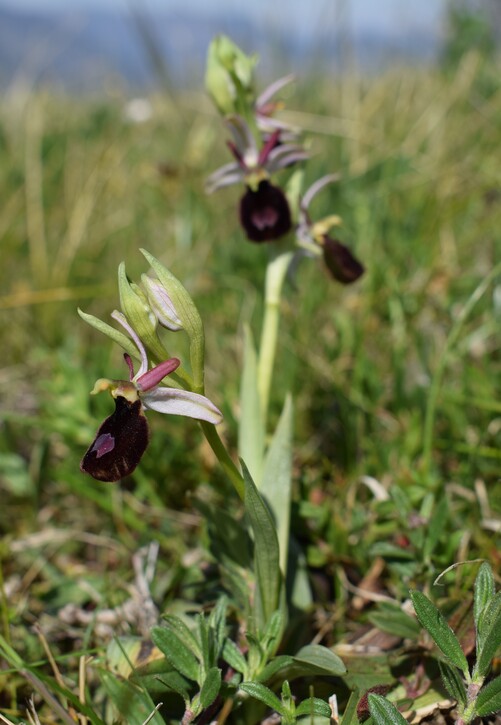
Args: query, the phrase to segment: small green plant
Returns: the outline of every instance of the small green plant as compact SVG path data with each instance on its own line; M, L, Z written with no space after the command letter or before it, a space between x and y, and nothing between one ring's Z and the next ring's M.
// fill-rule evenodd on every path
M489 564L485 562L481 565L475 581L473 613L476 639L475 662L470 666L457 637L442 614L427 596L418 591L411 591L411 597L418 620L430 635L440 651L439 665L442 682L450 697L457 702L457 725L467 725L479 717L484 717L497 712L501 709L501 675L485 683L491 669L493 659L501 644L501 592L496 592L493 573ZM376 725L397 724L406 722L395 706L381 695L374 693L368 694L369 710Z

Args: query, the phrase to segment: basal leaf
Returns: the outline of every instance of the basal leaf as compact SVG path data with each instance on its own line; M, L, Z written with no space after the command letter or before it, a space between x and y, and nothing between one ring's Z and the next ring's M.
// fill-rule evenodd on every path
M267 452L260 490L268 503L275 518L280 551L280 565L282 573L285 577L286 573L290 528L290 509L292 478L292 446L291 442L292 434L293 410L292 397L287 395L280 419Z
M435 606L425 595L418 591L412 591L411 597L417 617L422 626L427 630L443 654L467 676L469 674L467 661L459 642L454 633L441 613Z
M254 535L254 553L255 573L257 585L255 607L255 614L259 627L263 628L278 608L279 602L281 579L279 563L279 549L276 531L271 513L260 495L244 462L241 461L245 487L245 507Z
M240 391L240 413L238 447L240 457L244 460L258 488L261 487L263 469L264 443L265 434L258 387L257 364L257 356L250 329L247 325L244 329L244 345L243 368Z

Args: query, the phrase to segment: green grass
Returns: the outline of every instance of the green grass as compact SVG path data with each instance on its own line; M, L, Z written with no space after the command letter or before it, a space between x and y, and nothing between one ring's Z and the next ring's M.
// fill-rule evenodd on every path
M79 655L93 652L98 670L112 635L147 635L148 627L137 613L104 625L100 613L128 602L134 582L133 557L155 538L160 546L151 592L159 612L181 613L202 609L214 602L225 578L212 553L204 506L218 507L239 518L240 508L194 422L151 415L152 442L138 470L123 488L98 483L79 473L78 462L109 406L109 399L89 399L96 378L124 376L120 352L77 318L76 306L105 319L118 304L115 269L122 259L132 279L145 270L139 246L157 256L188 286L203 316L207 339L207 393L225 413L223 436L235 452L243 325L249 322L257 337L266 251L245 241L236 221L239 191L233 188L205 197L202 186L208 173L229 159L219 122L203 95L178 95L175 109L153 97L154 117L144 125L125 121L121 100L81 101L41 93L4 99L0 114L0 322L2 333L0 460L1 604L1 648L7 661L0 677L0 713L19 723L36 686L18 671L32 664L41 678L54 676L34 624L42 629L68 688L78 695ZM289 117L313 133L307 182L333 170L341 172L342 182L326 189L313 206L313 214L339 213L345 222L339 237L350 243L368 270L360 282L348 289L335 286L316 262L304 262L285 297L271 412L277 420L285 393L292 389L296 402L292 529L306 557L314 604L299 615L284 647L296 648L313 640L337 646L380 610L373 601L354 607L355 589L380 561L375 590L402 603L410 587L430 589L436 574L456 562L483 557L498 570L501 522L500 449L500 372L501 274L488 278L501 256L500 167L496 153L501 140L501 86L483 94L478 57L466 54L452 77L433 70L402 70L364 81L354 77L307 81L289 101ZM470 593L478 565L456 567L434 591L451 613ZM86 670L87 701L105 722L114 722L110 691L92 665ZM319 678L314 695L348 697L346 685ZM60 715L37 691L36 708L42 723ZM64 710L70 707L51 680L45 686ZM379 682L394 681L400 670L384 666ZM440 525L431 522L439 505ZM367 476L380 483L372 491ZM355 662L349 688L357 679Z

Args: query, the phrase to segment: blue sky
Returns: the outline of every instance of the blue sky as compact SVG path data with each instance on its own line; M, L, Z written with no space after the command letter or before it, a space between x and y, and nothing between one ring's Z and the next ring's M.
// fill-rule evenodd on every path
M350 27L360 29L370 28L397 34L401 31L414 27L435 33L440 26L447 0L422 0L412 3L407 0L309 0L280 0L273 2L266 0L134 0L135 6L168 11L180 9L186 12L212 12L217 13L238 10L240 14L268 23L303 27L307 32L317 27L321 27L323 19L344 16L344 22ZM9 6L18 9L42 10L47 9L60 9L67 13L73 9L77 10L88 7L121 9L127 11L131 3L126 0L0 0L0 5Z

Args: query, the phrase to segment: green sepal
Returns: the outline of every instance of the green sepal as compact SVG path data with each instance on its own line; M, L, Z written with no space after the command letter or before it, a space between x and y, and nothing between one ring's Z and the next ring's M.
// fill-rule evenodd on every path
M118 273L118 282L121 310L134 330L147 349L158 361L162 361L170 357L167 351L158 337L156 330L156 325L152 319L153 314L150 308L146 298L137 286L130 283L127 277L124 262L119 264Z
M142 249L140 251L147 260L158 278L167 291L190 341L190 360L192 371L194 392L204 394L204 335L203 324L197 308L191 297L183 285L171 272L146 250Z
M140 360L140 355L135 345L131 339L123 333L93 315L84 312L78 307L78 314L82 319L97 330L107 336L122 347L133 359Z

